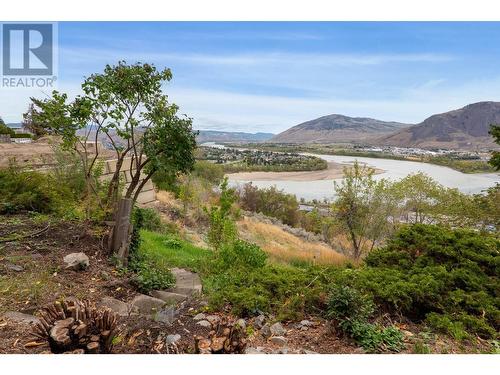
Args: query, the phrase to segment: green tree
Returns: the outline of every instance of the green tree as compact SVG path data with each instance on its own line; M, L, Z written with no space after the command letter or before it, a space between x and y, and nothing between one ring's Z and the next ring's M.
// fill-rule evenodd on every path
M496 144L500 145L500 125L491 125L490 129L489 134L493 137ZM489 162L496 170L500 170L500 152L498 151L494 151L491 158Z
M92 178L93 170L99 157L98 143L104 138L116 153L116 169L108 185L102 204L107 211L112 211L121 193L120 177L123 164L127 157L131 159L129 170L131 177L131 181L123 196L136 200L142 188L155 173L160 172L174 175L191 170L194 163L195 134L192 130L192 122L190 118L177 116L178 107L168 101L162 90L162 85L171 80L172 76L170 69L159 70L153 65L140 63L129 65L120 61L116 66L107 65L102 73L96 73L85 79L82 85L83 94L72 101L68 101L68 95L54 91L51 98L43 100L32 98L33 104L29 115L33 121L51 134L61 136L65 148L74 150L80 155L86 178L87 192L98 195L95 182Z
M215 250L220 250L223 246L232 244L237 238L237 229L231 211L233 203L236 201L236 195L234 189L228 188L228 180L226 176L220 186L220 193L219 204L211 207L208 211L210 226L208 234L208 241Z
M352 247L352 257L358 261L363 252L373 248L374 244L382 237L389 223L387 219L389 215L384 204L384 197L387 181L376 182L373 177L374 169L361 165L356 161L353 166L344 168L344 178L340 183L334 182L335 190L337 197L332 206L332 211L335 219L342 229L346 231Z
M0 134L14 135L15 133L11 128L7 126L1 117L0 118Z
M43 124L38 123L33 117L34 109L34 103L30 103L27 112L23 114L23 128L33 134L35 139L37 139L48 134L49 130L44 127Z
M422 172L417 173L411 174L395 183L394 190L399 193L401 202L401 213L407 223L430 223L434 222L434 217L436 212L437 202L439 202L443 192L444 188L435 181L429 176Z

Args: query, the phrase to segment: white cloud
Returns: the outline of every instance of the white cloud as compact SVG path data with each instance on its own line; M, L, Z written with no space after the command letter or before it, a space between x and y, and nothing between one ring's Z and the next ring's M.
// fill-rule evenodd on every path
M474 102L486 100L500 100L500 76L487 80L482 80L453 84L440 78L424 81L421 84L406 88L400 88L396 95L386 98L347 99L341 95L333 95L325 91L321 97L290 97L282 95L262 95L243 93L234 93L229 91L172 85L165 87L170 99L180 105L181 113L185 113L192 117L196 128L235 131L249 131L280 132L298 123L329 114L338 113L350 116L370 117L390 121L417 123L431 115L455 109ZM2 89L0 93L0 115L8 122L16 122L21 120L21 116L28 106L30 96L42 97L48 94L48 90ZM79 91L79 82L69 83L60 83L58 89L74 97Z
M433 53L401 54L348 54L314 53L261 52L230 54L168 53L161 52L101 49L74 48L62 47L58 50L67 63L86 61L90 55L93 62L115 62L126 58L129 62L140 61L149 61L176 62L200 65L247 66L277 65L281 66L291 64L297 65L328 66L337 65L341 66L362 65L377 65L393 63L437 63L453 61L454 57L450 55Z

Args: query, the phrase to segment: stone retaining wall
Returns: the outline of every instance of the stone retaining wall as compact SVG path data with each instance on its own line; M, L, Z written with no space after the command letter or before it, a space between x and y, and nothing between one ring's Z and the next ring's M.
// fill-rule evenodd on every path
M150 179L145 185L142 190L138 197L137 202L139 204L144 204L152 202L156 200L156 193L153 184ZM130 171L132 160L131 158L125 158L122 165L120 169L120 173L123 178L125 182L125 186L124 189L126 190L130 184L132 177ZM116 169L117 164L117 160L106 160L104 165L104 169L102 177L104 179L111 179ZM135 167L136 166L132 165L132 173L136 172L135 171ZM147 176L141 173L141 180Z

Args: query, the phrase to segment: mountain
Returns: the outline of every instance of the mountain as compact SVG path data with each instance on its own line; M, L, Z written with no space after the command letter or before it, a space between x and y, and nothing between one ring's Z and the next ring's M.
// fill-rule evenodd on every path
M387 122L369 118L352 117L336 114L332 114L302 123L274 136L268 142L279 143L342 143L366 141L382 134L391 134L400 129L411 126L410 124L406 124L395 122Z
M472 150L479 149L497 148L491 137L488 133L490 124L500 124L500 102L487 101L471 104L459 109L431 116L422 122L409 128L403 129L390 135L381 137L374 142L378 144L385 145L408 147L433 148L466 149Z
M260 132L256 133L234 132L222 131L200 130L197 139L197 143L212 142L262 142L270 139L275 135L271 133L264 133Z

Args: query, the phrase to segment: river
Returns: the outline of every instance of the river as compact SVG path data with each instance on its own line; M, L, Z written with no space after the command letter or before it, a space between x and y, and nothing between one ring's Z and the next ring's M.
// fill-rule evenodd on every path
M447 187L453 188L457 188L461 191L469 194L478 193L500 182L500 175L496 173L480 174L466 174L447 167L439 166L427 163L408 161L362 157L329 155L305 154L319 157L329 162L334 162L344 164L351 164L356 160L371 167L383 170L384 171L373 178L377 179L386 178L392 180L397 180L403 178L412 173L422 172L428 175L441 184ZM278 181L262 181L249 179L248 181L233 181L229 176L230 186L237 186L252 181L255 186L262 187L269 187L274 185L288 193L294 194L299 198L303 198L307 200L318 199L316 200L331 199L335 197L334 192L333 179L327 180L297 181L282 180Z

